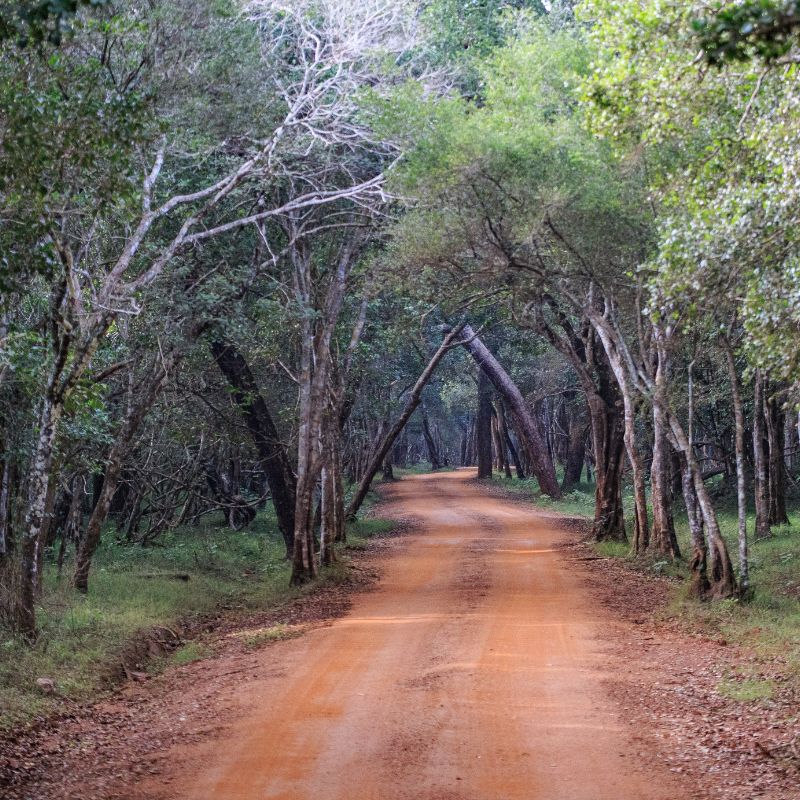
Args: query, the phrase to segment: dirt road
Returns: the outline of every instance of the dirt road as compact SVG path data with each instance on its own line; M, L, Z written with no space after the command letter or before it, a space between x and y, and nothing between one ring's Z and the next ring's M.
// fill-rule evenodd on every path
M471 471L413 477L393 486L381 514L415 518L420 528L390 560L377 590L359 598L351 612L333 624L265 651L268 676L248 685L238 699L243 714L224 735L195 750L187 769L172 782L169 797L196 800L367 800L648 800L684 796L666 769L662 775L637 771L626 726L601 687L605 670L602 635L612 623L606 611L593 607L577 573L553 545L563 537L537 511L489 496L471 479Z

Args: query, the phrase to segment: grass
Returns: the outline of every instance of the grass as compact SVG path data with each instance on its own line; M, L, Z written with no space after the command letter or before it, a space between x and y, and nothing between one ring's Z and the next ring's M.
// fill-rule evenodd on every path
M509 492L536 503L538 507L550 509L569 516L592 516L594 509L594 483L579 482L573 490L563 496L561 500L555 500L548 496L540 494L538 481L534 478L527 478L522 481L494 473L492 478L493 482ZM625 497L626 513L628 504L633 502L631 497Z
M238 533L227 528L222 519L208 519L195 527L185 527L162 535L152 548L116 542L113 531L108 531L95 558L88 596L80 595L69 584L73 564L67 563L60 580L48 554L44 577L44 590L37 609L41 633L33 647L0 627L0 730L12 728L57 709L67 701L83 702L95 698L111 685L125 648L158 625L170 628L212 612L225 611L232 613L272 607L305 591L289 587L289 566L274 516L269 512L261 512L249 528ZM212 653L206 644L190 641L167 656L155 658L147 667L152 672L201 659ZM390 530L392 522L376 519L362 519L347 528L350 548L364 548L369 537ZM337 582L347 573L347 562L339 562L324 573L322 582ZM55 682L55 693L44 693L36 684L37 678L49 678ZM191 576L188 581L173 579L179 573Z
M166 660L167 664L178 666L186 665L208 657L213 654L213 649L209 646L201 642L189 642L176 649Z
M711 636L717 636L731 642L749 646L764 660L782 664L793 680L800 686L800 511L793 511L789 514L792 525L774 529L770 538L750 543L750 577L753 594L747 602L729 601L699 604L687 598L682 591L677 594L669 612ZM724 508L719 513L720 524L735 562L737 521L735 510ZM688 552L688 527L683 519L677 525L680 545ZM752 515L748 521L748 530L753 532L754 522Z
M283 624L276 624L276 625L254 632L249 632L243 637L246 646L250 649L257 649L265 644L273 642L297 637L302 634L302 629L295 626L291 626Z
M717 685L717 691L723 696L741 702L747 703L771 699L774 695L775 685L772 680L752 679L737 680L727 679Z
M770 538L753 542L754 514L748 516L748 530L750 534L750 578L753 594L747 602L732 600L710 603L699 603L688 597L686 581L677 586L666 615L681 620L692 629L730 642L750 646L763 661L781 663L792 680L800 687L800 503L789 513L790 525L774 529ZM519 481L495 476L494 481L508 490L535 501L537 505L572 516L592 517L594 508L593 485L582 483L560 501L538 495L538 483L533 479ZM633 558L629 545L617 542L602 542L593 544L599 555L625 559L637 568L677 578L688 578L686 561L672 562L650 557ZM719 690L727 696L744 701L763 699L771 695L774 685L769 681L753 678L723 681ZM735 565L737 561L737 516L734 499L722 495L716 504L719 522ZM690 532L685 514L678 513L675 520L677 536L682 554L690 553ZM631 525L633 498L628 490L623 499L627 523Z

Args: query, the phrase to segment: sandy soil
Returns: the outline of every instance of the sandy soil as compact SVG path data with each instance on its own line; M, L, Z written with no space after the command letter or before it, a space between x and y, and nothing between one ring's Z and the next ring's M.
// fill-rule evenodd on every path
M640 800L687 796L670 771L639 770L630 755L632 735L601 685L610 666L602 642L613 623L606 612L593 606L579 576L554 545L565 536L534 510L484 494L464 471L414 477L394 485L381 515L412 517L420 526L401 554L392 557L377 590L361 597L346 617L281 647L279 666L274 650L263 658L270 663L267 677L246 685L238 699L242 716L220 737L175 753L171 763L184 765L170 786L169 797L190 800L376 800L383 798L426 800L558 800Z

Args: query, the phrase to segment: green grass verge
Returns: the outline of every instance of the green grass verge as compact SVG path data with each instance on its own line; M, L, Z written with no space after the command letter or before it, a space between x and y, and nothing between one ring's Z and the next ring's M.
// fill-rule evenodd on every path
M127 645L158 625L172 628L182 621L221 610L233 613L272 607L305 591L289 587L289 567L274 515L262 511L248 530L233 532L221 520L208 518L196 527L185 527L162 535L153 547L117 543L113 531L108 531L95 558L88 596L81 595L70 587L72 563L67 563L60 580L49 558L45 565L44 590L37 609L41 633L33 647L0 627L0 730L19 726L64 704L65 700L82 702L94 698L111 685L111 677ZM147 669L155 673L171 665L186 664L212 654L207 644L191 640L168 656L155 658ZM351 548L364 548L369 537L392 529L391 521L364 518L347 529ZM322 582L336 582L347 573L347 562L339 562L322 576ZM44 693L36 684L38 677L54 680L55 693ZM189 574L189 581L176 580L170 575Z

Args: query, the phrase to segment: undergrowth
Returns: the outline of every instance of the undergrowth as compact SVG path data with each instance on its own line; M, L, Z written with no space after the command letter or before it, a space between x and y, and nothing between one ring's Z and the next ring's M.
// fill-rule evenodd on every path
M221 516L163 534L150 548L118 541L113 530L107 531L93 563L89 593L84 596L70 586L73 563L68 559L61 577L57 575L52 553L47 553L44 568L44 590L37 610L41 633L33 646L0 627L0 730L12 728L64 706L93 699L112 685L126 647L157 627L176 628L208 614L223 611L230 614L270 608L309 590L289 587L289 565L274 515L264 510L246 530L235 532L225 526ZM190 641L168 655L156 657L146 667L152 673L209 656L211 650L202 642ZM391 521L364 518L348 527L349 549L364 548L369 537L392 529ZM348 573L345 559L324 572L320 583L339 581ZM53 680L53 689L36 685L39 677Z

